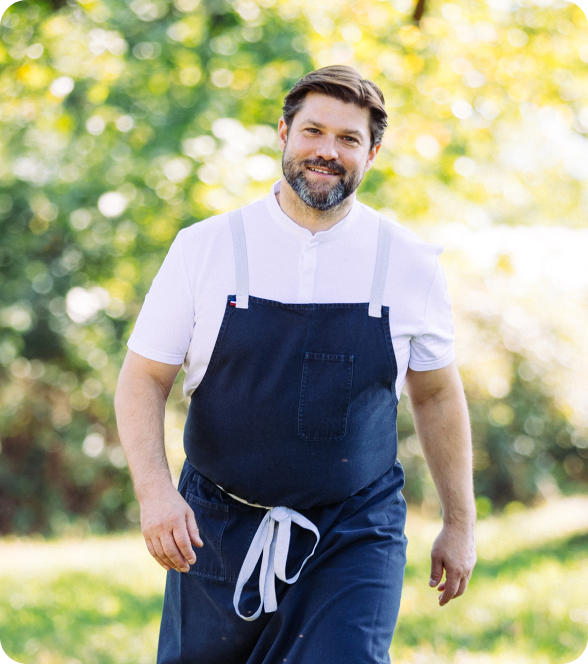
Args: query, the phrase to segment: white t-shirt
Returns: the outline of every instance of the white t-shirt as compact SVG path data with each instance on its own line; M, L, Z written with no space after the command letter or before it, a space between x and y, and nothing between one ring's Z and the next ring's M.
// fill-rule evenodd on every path
M313 234L289 218L281 209L275 196L282 180L274 184L269 196L242 208L248 258L250 295L285 303L365 303L369 301L375 265L379 221L378 212L356 200L348 215L328 230ZM127 346L134 352L151 360L174 365L182 363L185 371L184 394L189 397L202 379L207 368L225 311L227 296L236 292L234 253L228 213L208 218L179 231L146 297ZM415 371L435 370L446 366L454 360L454 340L451 307L443 270L438 261L442 247L426 242L396 222L392 222L392 240L383 305L389 306L391 335L398 368L396 391L400 395L408 366Z

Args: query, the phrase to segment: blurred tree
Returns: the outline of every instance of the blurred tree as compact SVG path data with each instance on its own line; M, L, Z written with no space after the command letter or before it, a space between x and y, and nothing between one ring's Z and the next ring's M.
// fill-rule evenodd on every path
M242 131L245 141L239 155L254 153L263 173L275 165L266 152L275 153L275 131L265 124L280 116L281 93L312 67L309 57L291 44L302 31L300 21L283 19L276 10L246 3L235 7L225 2L186 2L177 6L115 3L108 6L92 3L51 13L46 6L22 2L7 13L0 29L0 83L1 111L0 222L2 229L0 299L0 417L2 451L0 458L0 532L59 532L75 514L84 516L94 531L121 527L138 518L122 449L117 443L112 399L129 329L138 312L140 303L175 234L183 226L210 215L204 183L216 178L214 168L196 175L193 168L216 151L218 139ZM238 117L255 128L248 133L229 117ZM228 170L236 168L227 154ZM232 180L242 187L238 173Z
M426 5L426 0L418 0L414 10L413 16L413 20L418 27L423 16L425 11Z
M96 531L122 527L138 515L115 427L112 398L128 335L152 279L178 229L263 196L281 171L275 130L284 93L308 70L334 63L351 63L383 88L389 112L389 127L377 161L361 188L360 200L417 229L459 220L473 228L495 224L584 224L588 203L585 191L588 134L586 19L580 9L561 0L539 6L526 0L432 6L416 25L411 1L356 0L350 3L273 0L133 0L71 0L63 6L24 1L10 7L0 25L0 397L0 531L59 533L78 514ZM502 398L480 389L478 357L461 366L473 412L478 490L500 506L514 499L528 502L551 481L570 487L585 486L585 434L580 416L562 405L552 387L515 378ZM429 486L404 400L399 421L401 458L407 469L407 497L425 499ZM477 317L458 301L455 314L474 325L476 338L492 336L486 347L497 350L503 335L498 323ZM517 376L522 356L498 349L510 376ZM181 414L186 407L176 386L170 407ZM543 421L542 433L529 434L534 420ZM466 283L473 269L461 266Z

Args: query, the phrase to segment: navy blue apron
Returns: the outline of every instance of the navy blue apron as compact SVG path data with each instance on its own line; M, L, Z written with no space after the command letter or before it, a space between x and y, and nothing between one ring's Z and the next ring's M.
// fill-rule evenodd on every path
M184 434L186 458L177 489L193 509L205 547L195 550L197 561L186 574L168 570L156 664L324 664L386 664L398 613L406 559L404 473L397 458L396 391L397 366L390 334L389 308L382 305L390 247L390 225L381 217L373 285L369 303L290 304L249 296L246 244L241 212L230 213L236 268L236 295L227 297L225 312L208 369L192 396Z

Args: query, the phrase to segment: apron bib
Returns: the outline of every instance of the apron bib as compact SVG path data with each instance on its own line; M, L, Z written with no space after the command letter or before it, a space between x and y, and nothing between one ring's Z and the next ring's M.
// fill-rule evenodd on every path
M388 651L397 616L405 562L403 471L397 459L396 390L397 367L390 333L389 308L382 306L390 246L390 225L381 217L373 285L369 303L290 304L249 296L246 244L241 211L229 214L235 253L236 295L228 297L220 330L206 373L192 396L184 434L186 460L178 489L194 510L204 545L189 573L168 572L157 664L277 664L286 661L308 664L349 662L389 663Z

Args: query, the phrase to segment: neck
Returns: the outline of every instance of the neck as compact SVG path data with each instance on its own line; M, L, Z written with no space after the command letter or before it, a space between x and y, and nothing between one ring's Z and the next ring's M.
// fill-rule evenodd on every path
M321 211L307 205L302 201L298 195L290 186L284 178L282 178L280 191L275 194L279 205L283 212L297 224L309 230L313 235L318 232L328 230L333 226L344 218L350 211L356 199L355 192L338 205L331 209L326 211Z

